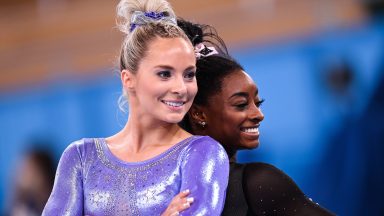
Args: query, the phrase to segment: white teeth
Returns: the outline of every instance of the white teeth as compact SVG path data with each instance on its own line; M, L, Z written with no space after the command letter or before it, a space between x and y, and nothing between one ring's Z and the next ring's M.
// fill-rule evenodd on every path
M257 128L246 128L241 130L247 133L258 133L259 131L259 129Z
M181 102L173 102L163 101L164 103L170 106L177 107L181 106L185 103Z

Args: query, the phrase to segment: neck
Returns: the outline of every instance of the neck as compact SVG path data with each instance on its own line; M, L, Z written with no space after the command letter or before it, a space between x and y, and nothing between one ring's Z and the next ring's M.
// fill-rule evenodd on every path
M235 156L237 156L236 152L237 154L237 151L232 149L226 148L224 145L224 147L226 151L230 162L235 162L237 161L237 157Z
M189 134L180 128L177 124L173 123L164 122L147 115L143 115L141 116L131 112L129 116L128 120L124 128L118 133L111 137L107 138L110 148L118 148L125 149L131 152L138 153L146 150L150 148L155 146L168 145L179 141L184 138L188 137Z

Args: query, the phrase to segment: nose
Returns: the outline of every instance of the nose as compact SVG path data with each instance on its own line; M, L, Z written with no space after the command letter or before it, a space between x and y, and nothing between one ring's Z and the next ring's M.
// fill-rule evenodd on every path
M185 82L183 78L182 77L180 78L175 78L173 83L172 84L172 88L171 92L174 94L183 95L187 93L187 87Z
M249 119L250 119L255 122L258 123L262 121L263 121L264 117L264 114L262 112L260 107L256 106L256 104L254 104L250 107L249 112Z

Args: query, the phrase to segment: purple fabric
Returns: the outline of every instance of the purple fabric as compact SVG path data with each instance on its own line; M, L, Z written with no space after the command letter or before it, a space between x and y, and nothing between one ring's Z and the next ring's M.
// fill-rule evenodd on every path
M220 144L208 136L193 136L180 142L165 152L149 160L134 163L121 161L110 152L103 138L91 139L85 139L72 143L64 152L60 160L52 193L45 207L43 214L48 216L53 215L90 215L94 216L103 215L160 215L167 207L175 195L184 190L188 189L192 192L188 197L194 197L194 201L189 209L183 212L182 215L220 215L223 208L228 178L229 166L227 154Z

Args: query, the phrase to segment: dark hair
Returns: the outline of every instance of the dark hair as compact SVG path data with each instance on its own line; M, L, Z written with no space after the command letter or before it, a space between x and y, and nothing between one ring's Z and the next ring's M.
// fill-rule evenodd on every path
M200 43L203 43L208 46L213 46L216 48L220 55L227 56L229 56L228 51L224 42L218 35L216 29L210 25L193 23L178 17L177 21L177 25L184 31L186 35L192 43L193 47Z
M212 95L219 93L222 87L222 82L225 77L239 70L243 70L243 67L234 60L227 57L217 55L214 55L199 59L196 64L197 71L196 72L196 76L198 88L198 92L193 102L199 105L208 105L209 99Z
M178 17L177 22L178 26L183 30L194 46L200 43L203 43L208 46L214 46L219 53L219 54L209 56L198 59L196 63L197 70L196 73L197 84L199 89L194 101L197 105L207 105L209 97L220 91L223 78L236 71L243 70L243 67L232 58L230 56L223 40L218 35L216 30L211 26L202 24L193 23Z
M233 59L228 53L225 43L218 35L216 30L212 26L192 23L188 21L179 18L177 21L179 26L186 34L194 46L200 43L204 43L208 46L214 46L219 53L219 54L209 56L198 59L196 63L196 75L198 90L196 97L195 95L194 103L198 105L208 105L210 97L220 92L222 86L222 82L225 77L239 70L244 70L242 66ZM187 115L180 124L183 128L190 132L191 132L191 128Z

